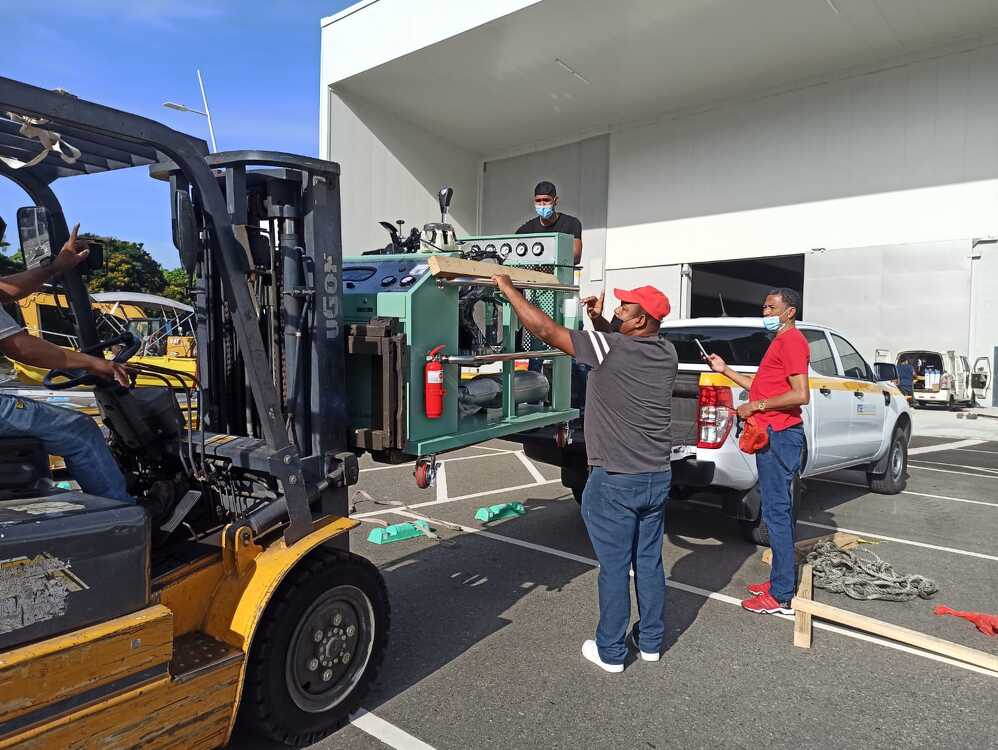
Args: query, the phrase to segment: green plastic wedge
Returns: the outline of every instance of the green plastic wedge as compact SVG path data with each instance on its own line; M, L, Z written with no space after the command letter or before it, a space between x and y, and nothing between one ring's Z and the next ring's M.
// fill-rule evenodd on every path
M474 516L476 520L484 523L513 516L521 516L527 513L524 505L520 502L509 502L486 507L482 507L477 510Z
M373 529L368 536L367 541L374 544L387 544L424 536L431 530L426 522L418 520L414 522L406 522Z

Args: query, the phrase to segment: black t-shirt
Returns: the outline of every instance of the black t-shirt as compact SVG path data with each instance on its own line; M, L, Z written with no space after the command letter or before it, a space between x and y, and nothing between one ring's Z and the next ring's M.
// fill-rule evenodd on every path
M581 240L582 236L582 225L579 219L564 213L558 212L556 221L552 224L545 225L541 223L540 217L535 217L527 221L517 229L516 234L524 234L547 233L555 232L569 234L575 238Z

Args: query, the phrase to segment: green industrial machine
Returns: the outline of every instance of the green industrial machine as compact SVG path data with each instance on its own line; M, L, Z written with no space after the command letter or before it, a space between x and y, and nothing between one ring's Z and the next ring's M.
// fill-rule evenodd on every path
M512 309L487 276L444 278L432 275L426 248L434 252L439 245L417 239L407 245L411 252L394 252L404 245L386 222L395 244L373 254L344 258L342 279L348 355L347 390L353 448L370 451L377 461L398 462L416 459L416 483L423 488L433 482L436 454L503 436L550 425L567 425L578 413L570 406L571 360L523 331ZM578 314L577 287L573 286L573 238L565 233L454 238L443 232L442 255L550 272L559 283L516 283L532 300L564 326L575 328ZM442 364L444 396L440 417L428 417L425 393L427 358ZM501 362L501 371L462 378L468 371ZM515 361L534 360L531 370L516 371ZM426 227L447 227L442 223Z

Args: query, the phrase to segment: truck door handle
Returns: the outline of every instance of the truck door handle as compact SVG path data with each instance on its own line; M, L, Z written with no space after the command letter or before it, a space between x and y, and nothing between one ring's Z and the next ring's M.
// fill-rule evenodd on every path
M865 394L861 391L854 391L854 396L858 399L863 399Z
M831 391L829 388L822 386L819 390L819 392L823 395L827 396L831 395Z
M885 406L889 406L891 402L891 394L889 391L885 390L884 389L883 393L885 404Z

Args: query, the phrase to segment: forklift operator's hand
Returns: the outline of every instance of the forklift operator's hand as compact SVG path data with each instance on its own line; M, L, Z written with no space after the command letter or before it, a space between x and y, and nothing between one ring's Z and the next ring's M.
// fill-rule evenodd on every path
M52 268L54 272L61 273L71 269L83 262L88 256L90 252L86 241L76 239L80 225L77 223L72 229L70 237L62 247L58 255L52 263Z
M126 389L131 387L131 383L128 369L124 365L100 358L96 357L90 357L94 361L88 364L87 371L94 375L110 380L113 380Z

